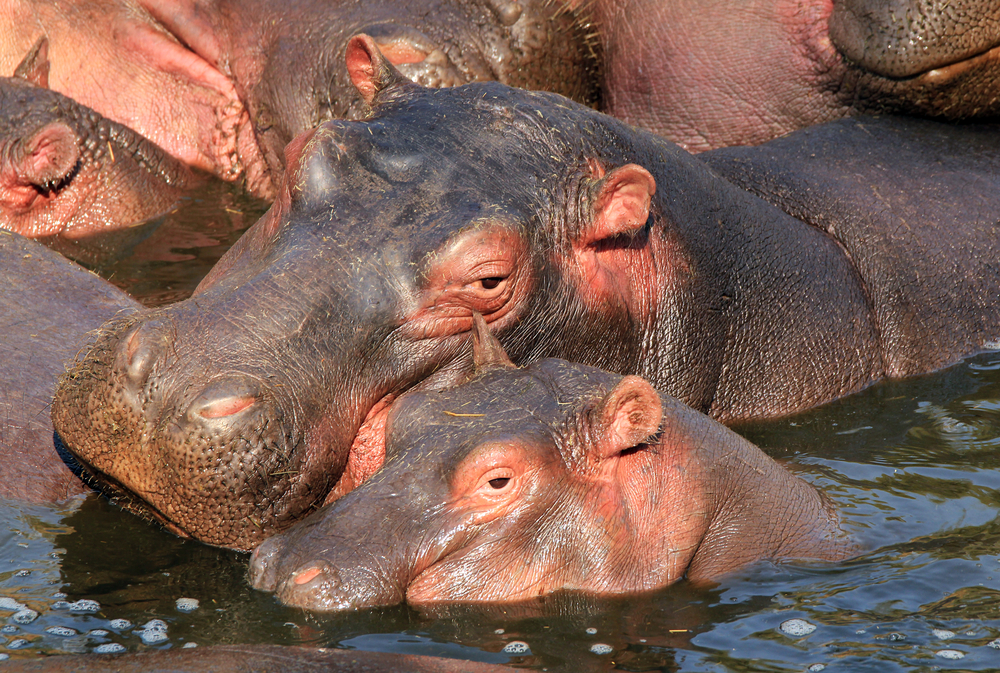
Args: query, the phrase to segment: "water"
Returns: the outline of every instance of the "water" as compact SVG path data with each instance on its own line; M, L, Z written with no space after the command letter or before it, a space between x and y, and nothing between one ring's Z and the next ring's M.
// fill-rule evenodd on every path
M420 611L403 606L338 615L313 614L280 606L270 595L250 589L245 579L247 556L179 539L93 495L51 508L0 502L0 653L15 659L50 653L153 649L229 643L302 644L447 656L552 671L869 671L994 670L1000 663L1000 353L986 353L935 375L878 385L861 394L793 418L738 428L741 432L825 492L843 512L847 526L869 549L862 557L842 564L761 564L729 577L715 588L695 588L682 583L648 596L608 599L561 593L536 603L508 606L444 606ZM150 305L182 298L261 210L260 205L224 191L203 194L126 246L90 257L92 265Z

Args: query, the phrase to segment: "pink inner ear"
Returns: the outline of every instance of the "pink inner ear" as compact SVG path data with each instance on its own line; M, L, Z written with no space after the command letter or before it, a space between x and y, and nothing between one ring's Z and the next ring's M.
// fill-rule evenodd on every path
M627 376L606 396L601 412L600 428L596 430L597 444L595 448L599 458L608 458L619 454L642 443L657 432L662 418L662 404L658 395L649 382L639 376Z
M360 34L352 37L348 44L346 54L346 62L349 75L353 84L363 99L370 104L379 90L375 82L376 74L376 56L379 52L376 44L369 35Z
M604 180L593 206L594 220L586 238L589 245L643 227L648 219L651 199L656 190L655 179L645 168L634 164L628 164L611 172Z

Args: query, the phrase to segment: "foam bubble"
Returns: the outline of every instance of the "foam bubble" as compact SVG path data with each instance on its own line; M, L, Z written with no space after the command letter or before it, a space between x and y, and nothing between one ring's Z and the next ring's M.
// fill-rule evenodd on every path
M28 646L31 644L28 640L21 638L10 641L7 645L7 649L20 649Z
M795 637L799 637L808 635L814 632L817 627L805 620L797 618L793 618L785 621L779 625L779 629L786 634Z
M952 631L943 629L933 629L932 634L937 638L941 640L945 640L950 639L956 637L956 633Z
M988 646L995 649L1000 649L1000 638L996 638L988 643Z
M0 661L2 661L6 660L10 658L10 655L5 653L0 653Z
M86 614L97 613L100 609L100 605L98 601L90 599L81 599L69 604L68 608L72 613Z
M115 619L110 621L109 625L112 629L121 630L125 630L129 629L133 626L132 622L126 619Z
M94 653L101 654L112 654L125 652L126 648L122 645L118 643L106 643L96 646L93 650Z
M585 630L587 634L594 635L597 633L597 629L593 627L589 627Z
M38 618L39 614L37 611L26 608L15 613L11 618L15 622L21 624L29 624Z
M508 654L524 654L530 652L530 647L526 642L520 641L511 641L504 646L501 652Z
M105 637L109 635L109 631L102 629L93 629L89 631L87 635L93 637Z
M613 647L607 644L601 643L595 643L591 645L590 650L592 652L600 655L609 654L613 651Z
M79 634L74 628L62 626L51 626L45 629L46 632L52 635L63 637L71 637Z
M178 598L176 601L176 609L183 612L191 612L199 608L199 600L192 598Z
M816 673L825 670L826 665L822 663L817 663L809 666L806 670L810 673Z
M158 630L165 631L168 629L168 625L163 620L159 619L152 619L141 627L142 629L149 630Z
M182 649L193 648L197 647L199 645L195 642L186 642L182 645Z
M942 657L940 658L955 660L964 658L965 654L960 651L952 649L943 649L935 652L935 656Z
M134 632L141 638L142 642L148 645L157 644L169 640L166 631L161 630L151 629L149 630L142 630Z
M9 597L0 597L0 610L20 611L26 608L25 604L20 603Z

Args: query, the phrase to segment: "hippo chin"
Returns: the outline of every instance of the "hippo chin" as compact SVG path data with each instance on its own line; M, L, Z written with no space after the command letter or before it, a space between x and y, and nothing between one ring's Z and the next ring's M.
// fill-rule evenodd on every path
M517 364L554 356L648 380L659 390L723 422L791 414L860 390L883 377L919 374L953 363L1000 336L1000 236L1000 133L921 122L920 133L890 133L912 122L893 120L842 123L820 132L834 152L844 151L850 183L827 174L803 187L767 171L749 193L669 142L559 97L484 82L448 89L423 89L401 76L368 36L356 36L347 49L348 73L374 113L365 122L333 121L297 138L287 149L288 174L274 206L226 255L186 301L141 313L107 330L62 381L52 408L55 425L66 444L100 482L183 533L211 543L247 549L365 481L384 461L384 424L395 397L414 389L437 390L464 379L473 311L481 313ZM812 144L788 142L773 149L786 171L816 167ZM732 158L732 173L745 174L771 147ZM792 197L804 188L810 208Z
M664 587L683 578L702 583L756 560L783 558L843 559L857 548L839 529L836 514L816 491L724 426L657 392L642 377L617 375L560 360L544 359L522 369L515 368L479 318L477 328L476 374L469 382L442 392L408 393L394 405L386 425L386 466L353 492L285 532L267 540L253 553L250 576L256 588L274 591L283 602L313 610L337 610L407 602L458 601L519 601L563 589L603 594L631 593Z

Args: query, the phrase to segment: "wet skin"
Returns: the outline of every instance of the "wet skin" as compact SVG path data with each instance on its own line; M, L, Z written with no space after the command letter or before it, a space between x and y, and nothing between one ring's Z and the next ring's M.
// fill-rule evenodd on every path
M985 120L1000 117L1000 7L995 0L926 1L922 0L600 0L592 2L569 0L569 6L585 6L599 36L604 59L602 111L667 137L692 152L733 145L758 144L797 129L858 113L889 112L935 117L944 120Z
M36 502L56 501L89 490L67 466L55 448L50 413L50 404L58 377L103 323L117 315L136 310L140 305L111 284L37 243L6 231L0 231L0 360L3 364L0 390L0 496Z
M0 77L0 227L34 238L78 239L90 235L128 228L170 210L181 196L205 180L135 132L47 88L49 66L47 41L42 38L20 64L14 77Z
M344 73L342 58L347 40L358 31L371 32L398 66L426 85L446 86L479 80L495 80L529 88L548 88L587 102L596 97L595 61L584 31L573 13L547 0L372 0L295 0L280 2L272 0L77 0L55 4L32 0L13 0L0 9L0 73L9 73L41 34L49 38L52 53L51 88L150 139L183 163L232 181L242 180L251 194L270 199L283 171L283 146L298 134L332 118L355 117L364 110Z
M860 390L880 378L929 372L976 352L1000 333L997 221L1000 217L997 133L932 123L915 136L854 128L867 141L832 143L852 174L877 186L875 201L834 179L807 185L821 207L806 222L733 184L675 145L554 95L530 93L491 83L439 90L417 87L399 76L370 40L359 36L348 47L347 61L352 80L375 110L368 122L329 122L288 147L289 173L276 204L220 261L189 300L143 313L108 330L61 384L53 409L54 424L70 448L120 500L208 543L247 549L360 484L383 463L385 418L395 397L411 389L439 389L464 379L472 311L481 312L516 363L558 357L648 379L658 389L723 422L791 414ZM776 173L758 189L779 204L802 187ZM869 151L885 142L883 151L926 163L868 164ZM780 159L787 172L816 163L815 157L786 150ZM934 203L952 186L944 224ZM743 161L771 161L771 150L763 148ZM933 175L934 190L913 182L926 171Z
M375 476L348 495L259 546L250 562L253 586L275 592L284 603L315 610L339 610L408 602L467 601L521 601L563 589L600 594L634 593L664 587L685 577L700 584L759 559L796 558L839 560L856 553L857 547L839 530L837 514L819 493L727 428L668 396L661 397L643 378L617 375L551 358L517 370L496 342L478 352L474 379L447 391L405 394L393 407L386 425L386 464ZM480 318L476 338L493 340Z

